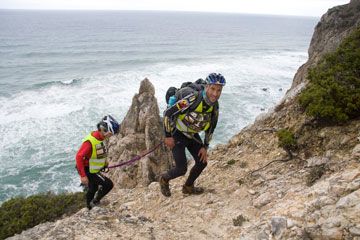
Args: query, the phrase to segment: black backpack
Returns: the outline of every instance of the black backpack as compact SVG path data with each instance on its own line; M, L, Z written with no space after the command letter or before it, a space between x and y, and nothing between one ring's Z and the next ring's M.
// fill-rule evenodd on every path
M167 104L169 105L169 101L170 97L175 96L176 93L181 89L186 88L184 87L189 87L198 92L204 89L205 87L206 81L202 79L199 79L194 82L184 82L180 87L180 88L173 87L173 86L168 89L166 93L165 99Z

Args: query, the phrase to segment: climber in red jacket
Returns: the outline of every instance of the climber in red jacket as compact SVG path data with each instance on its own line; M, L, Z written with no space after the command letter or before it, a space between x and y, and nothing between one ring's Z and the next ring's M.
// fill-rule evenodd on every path
M92 132L84 138L81 146L76 155L76 165L82 185L89 187L86 194L86 202L89 210L94 206L99 204L101 199L113 188L113 182L108 178L99 172L108 164L106 160L107 150L103 141L106 139L119 132L120 124L111 116L107 114L97 125L97 131Z

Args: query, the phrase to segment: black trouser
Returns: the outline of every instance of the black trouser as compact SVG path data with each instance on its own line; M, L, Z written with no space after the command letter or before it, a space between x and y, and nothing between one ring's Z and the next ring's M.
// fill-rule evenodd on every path
M111 180L100 173L91 173L90 174L88 166L85 169L86 176L88 177L89 182L88 186L88 190L86 194L87 205L91 204L90 203L94 198L96 192L98 192L97 194L96 201L100 201L100 199L104 197L113 187L113 183ZM99 186L100 184L101 188L99 190Z
M193 185L195 181L207 165L208 164L201 161L198 155L199 151L203 146L200 138L198 134L195 135L196 139L191 139L182 134L180 131L176 131L173 136L175 141L175 145L172 150L173 156L175 160L175 167L169 170L164 176L165 180L170 180L186 174L187 170L187 160L185 152L185 148L187 148L195 160L195 164L191 170L188 178L184 184L188 186Z

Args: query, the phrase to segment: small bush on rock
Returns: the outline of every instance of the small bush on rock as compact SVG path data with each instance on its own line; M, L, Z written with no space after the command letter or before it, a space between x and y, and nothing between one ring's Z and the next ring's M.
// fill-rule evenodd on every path
M230 159L227 163L227 165L232 165L236 163L236 162L233 158L231 161Z
M321 122L335 124L342 124L349 120L356 118L360 116L360 27L347 38L343 41L335 52L327 55L321 60L317 66L309 70L308 78L309 82L308 86L300 95L299 99L300 105L304 108L306 113Z
M74 213L85 206L84 193L79 192L77 193L65 193L57 195L52 193L44 193L30 196L26 198L22 197L15 197L3 203L0 207L0 239L4 239L18 233L21 233L22 231L35 226L41 223L49 221L53 221L65 214L70 214Z
M278 140L278 146L283 148L286 152L287 151L290 156L292 156L291 153L291 151L296 150L297 146L297 142L293 133L286 129L281 129L277 132Z

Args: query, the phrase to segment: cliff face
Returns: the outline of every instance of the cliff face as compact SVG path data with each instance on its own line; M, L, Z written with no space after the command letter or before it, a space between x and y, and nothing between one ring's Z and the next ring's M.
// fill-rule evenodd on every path
M117 186L107 197L106 202L90 211L83 209L74 215L51 223L45 223L12 238L15 239L360 239L360 120L354 120L343 126L331 126L319 128L312 126L294 99L300 89L307 84L306 75L309 67L314 65L324 54L335 49L346 35L359 24L360 14L360 0L353 0L349 4L330 9L322 18L316 28L309 50L309 61L300 67L294 79L293 85L282 102L273 111L261 116L252 124L233 137L227 144L216 146L210 153L208 166L197 182L206 188L206 192L198 196L183 196L180 189L186 177L171 181L172 196L168 198L162 197L157 182L150 183L156 173L169 166L169 152L165 149L160 149L147 159L141 160L134 169L130 167L125 171L117 170L111 174ZM148 81L143 81L139 93L134 97L132 106L122 124L121 133L118 137L110 140L111 162L133 157L132 152L137 152L153 147L160 139L162 133L157 105L153 95L153 88ZM278 147L277 129L287 128L296 134L299 148L292 160L287 160L287 153ZM157 163L160 158L163 165ZM150 126L158 126L151 130Z
M350 34L353 29L360 25L360 0L351 0L349 4L339 6L329 9L327 13L322 16L321 20L316 27L308 50L309 58L307 62L304 65L300 67L295 76L291 87L284 99L284 101L289 101L294 96L306 85L307 81L306 77L308 72L308 68L313 66L326 54L333 51L338 47L342 40Z

